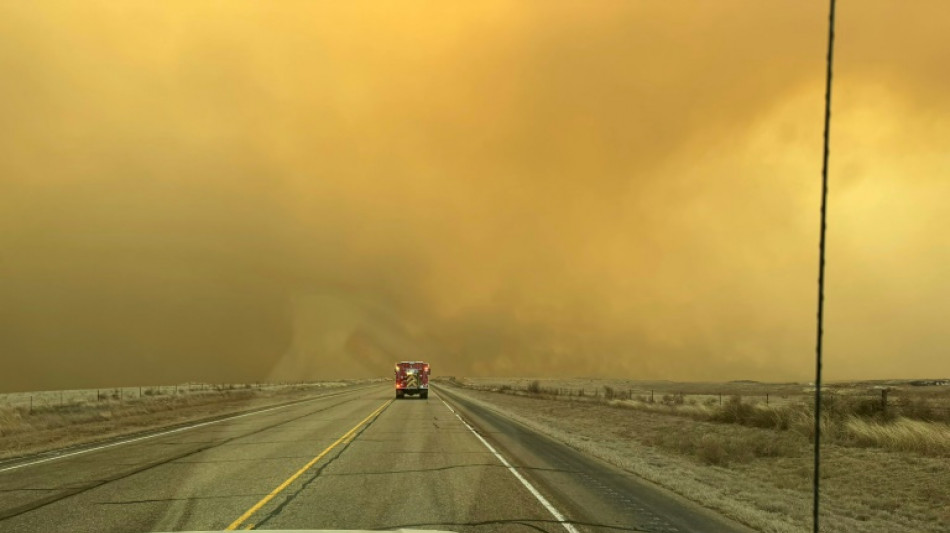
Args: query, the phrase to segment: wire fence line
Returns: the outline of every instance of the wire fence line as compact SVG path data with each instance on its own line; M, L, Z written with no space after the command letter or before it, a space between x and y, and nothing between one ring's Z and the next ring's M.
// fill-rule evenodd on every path
M162 398L211 396L269 391L280 392L317 389L344 386L351 382L345 381L327 381L305 382L264 382L233 384L189 383L170 385L164 385L45 391L0 394L0 408L15 409L28 414L35 411L103 403L128 402Z
M803 388L799 393L785 390L745 392L729 391L682 392L668 389L659 390L655 389L602 386L593 388L559 387L544 386L538 380L522 386L506 384L458 384L470 389L519 395L539 395L592 400L623 400L672 406L692 405L722 406L728 402L733 401L779 407L794 404L812 404L814 400L814 388ZM918 390L910 389L885 388L841 391L830 387L822 387L822 394L831 401L837 399L863 402L871 409L885 410L923 403L929 410L950 416L950 386L941 386L937 393L923 394Z

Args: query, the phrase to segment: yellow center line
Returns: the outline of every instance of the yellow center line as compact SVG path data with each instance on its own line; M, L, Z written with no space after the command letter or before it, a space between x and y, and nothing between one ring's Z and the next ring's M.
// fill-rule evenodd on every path
M315 457L248 510L226 528L226 531L235 530L245 521L287 487L339 444L352 438L356 431L376 416L394 400L390 399L374 411Z

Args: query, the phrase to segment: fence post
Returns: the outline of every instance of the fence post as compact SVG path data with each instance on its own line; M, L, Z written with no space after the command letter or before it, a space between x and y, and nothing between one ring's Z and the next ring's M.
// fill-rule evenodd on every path
M64 403L63 391L61 389L60 394L60 405L62 406Z
M886 389L882 389L881 391L882 395L881 399L882 403L882 409L886 410L887 406L887 394L888 390Z
M96 390L97 396L97 402L100 402L101 400L101 396L100 389L98 389Z
M766 393L766 404L768 407L769 403L769 395L770 394Z
M142 388L140 385L139 390L139 398L143 397L142 396Z
M722 395L723 394L719 393L719 405L722 406Z
M29 411L31 415L33 411L33 395L30 395L30 406Z
M654 403L654 392L652 389L650 392L650 402L651 404Z

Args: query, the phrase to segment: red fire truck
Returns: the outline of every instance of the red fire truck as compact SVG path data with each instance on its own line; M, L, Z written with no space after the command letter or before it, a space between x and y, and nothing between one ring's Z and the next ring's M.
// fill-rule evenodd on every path
M430 369L428 363L417 361L404 361L396 363L395 368L395 380L396 398L399 399L407 395L418 395L423 399L428 398L428 388Z

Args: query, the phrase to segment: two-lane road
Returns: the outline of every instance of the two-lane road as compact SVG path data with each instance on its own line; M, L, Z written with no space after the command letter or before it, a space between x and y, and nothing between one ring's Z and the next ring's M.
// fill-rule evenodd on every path
M390 385L320 396L305 402L51 460L0 465L0 532L123 532L251 529L378 529L411 528L478 532L539 530L555 533L626 530L657 531L738 531L742 529L487 410L469 404L449 390L435 390L428 400L412 399L393 401Z

